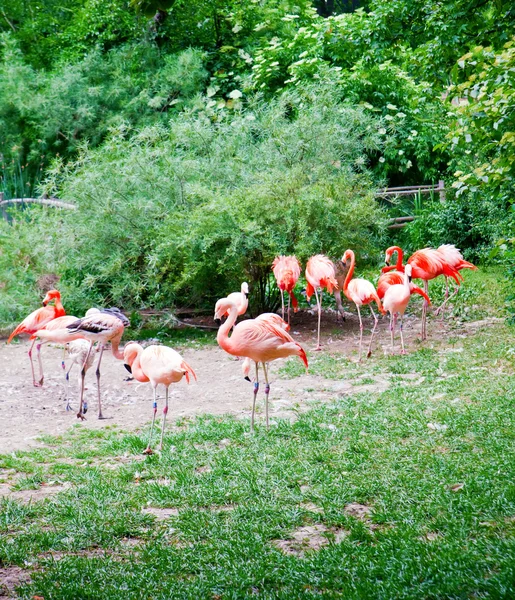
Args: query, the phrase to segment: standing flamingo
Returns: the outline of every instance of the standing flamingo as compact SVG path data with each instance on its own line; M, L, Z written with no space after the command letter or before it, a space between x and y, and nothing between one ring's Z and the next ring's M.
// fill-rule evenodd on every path
M374 324L366 357L370 357L373 338L378 324L378 319L372 307L371 303L375 301L381 314L385 313L373 284L367 280L360 278L353 279L355 264L355 255L353 251L348 248L343 255L342 261L346 262L350 259L350 266L344 284L343 291L347 298L355 304L357 309L360 323L360 334L359 359L361 362L362 350L363 324L360 311L360 307L368 304L374 319Z
M422 279L424 282L424 292L428 295L428 281L442 275L453 278L459 286L460 282L460 274L456 269L445 262L443 255L431 247L416 251L408 260L408 264L412 265L412 277L415 279ZM387 266L382 269L383 273L395 269L400 272L404 272L403 257L403 252L401 248L396 245L387 249L385 255L385 261ZM422 329L421 340L427 339L427 313L428 303L426 299L423 304L422 319ZM397 263L394 267L389 265L390 257L396 252L397 254Z
M50 289L47 293L42 303L44 306L34 311L25 318L15 329L8 338L7 343L10 343L14 337L23 333L32 334L43 327L49 322L54 319L65 315L65 311L61 301L61 297L59 291ZM30 360L33 379L33 385L36 387L41 387L43 380L43 375L41 371L41 382L36 382L33 362L32 361L32 352L36 339L34 339L29 349L28 354ZM53 301L54 305L48 304Z
M192 369L175 350L165 346L151 345L144 349L137 343L131 342L123 349L124 365L137 381L144 382L150 381L154 391L153 410L153 416L149 440L145 454L152 454L151 443L157 409L157 386L162 383L165 387L165 405L163 409L163 418L159 450L162 450L166 418L168 410L168 398L170 385L180 381L184 376L189 384L191 375L196 379L196 374Z
M463 259L463 256L458 248L452 244L445 244L438 247L437 250L443 257L446 262L458 272L463 269L477 270L477 267L473 264ZM441 306L436 309L435 314L437 315L442 311L442 318L443 320L445 306L449 300L453 298L459 291L461 285L455 285L455 291L449 296L448 276L445 277L446 284L445 299Z
M284 320L285 315L284 290L289 294L288 304L288 325L290 322L290 301L293 307L295 313L298 309L298 302L293 292L293 290L299 278L301 269L298 259L294 256L278 256L273 260L272 268L276 281L281 293L282 311L282 319Z
M293 355L299 356L307 368L309 364L304 350L285 330L266 319L262 320L252 319L241 322L235 326L231 337L228 335L236 320L238 313L237 306L227 298L222 300L220 305L215 313L215 320L220 321L222 316L229 311L229 318L220 326L217 336L218 345L231 355L247 357L255 362L256 376L254 384L254 391L251 421L251 432L254 432L254 421L256 397L259 389L259 377L258 366L261 362L266 383L265 388L266 425L269 429L269 418L268 403L270 388L266 363Z
M290 329L290 325L275 313L263 313L256 317L255 321L260 321L269 322L287 331L291 330ZM251 358L246 357L242 365L242 370L244 378L248 381L250 381L249 375L251 364Z
M82 338L90 341L89 355L94 343L98 342L100 349L100 353L96 371L98 398L98 419L104 419L102 412L100 386L100 366L105 344L110 341L113 356L119 360L123 360L123 352L119 350L119 344L124 331L124 326L121 319L111 314L99 312L75 321L67 326L68 331L73 335L72 339ZM82 380L81 387L79 411L76 416L82 420L87 409L87 405L83 408L84 382L86 371L83 367L81 374Z
M318 254L312 257L308 261L305 274L307 280L306 295L309 301L314 292L316 298L318 313L318 321L317 344L315 351L321 351L320 340L321 310L322 300L322 291L325 286L330 294L333 290L338 288L334 266L331 260L326 256ZM320 299L317 291L317 287L320 291Z
M386 289L383 302L383 306L390 314L390 326L392 349L394 351L394 339L397 320L397 316L400 315L400 336L401 340L402 354L406 354L403 339L403 316L412 293L410 286L412 270L412 266L408 264L405 268L405 272L402 274L403 284L393 284Z

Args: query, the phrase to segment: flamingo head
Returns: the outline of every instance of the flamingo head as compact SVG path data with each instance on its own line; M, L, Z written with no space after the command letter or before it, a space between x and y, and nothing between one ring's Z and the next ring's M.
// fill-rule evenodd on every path
M223 298L218 300L215 306L215 310L214 319L217 324L220 325L222 317L233 308L237 311L237 306L232 301L227 298Z
M346 266L347 261L351 259L353 254L353 251L349 249L347 249L344 254L341 260Z
M60 299L61 296L59 291L54 289L49 291L48 291L45 297L42 302L42 305L45 306L53 300Z
M126 344L124 349L123 354L124 367L132 374L132 366L134 362L142 350L142 346L140 344L133 342Z
M243 282L241 286L241 293L245 294L245 296L248 296L249 292L249 287L247 282Z
M389 247L385 252L385 262L386 266L390 266L390 263L392 255L397 251L397 248L395 247Z
M408 280L408 282L411 282L412 278L412 266L409 264L408 263L405 267L405 275L407 276Z

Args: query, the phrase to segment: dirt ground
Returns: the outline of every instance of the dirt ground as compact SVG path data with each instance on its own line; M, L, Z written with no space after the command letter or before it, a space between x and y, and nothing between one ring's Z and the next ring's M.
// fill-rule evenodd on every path
M65 408L65 378L61 367L62 349L46 345L42 351L46 382L42 388L33 388L27 352L29 345L27 340L8 345L0 341L0 364L3 370L0 380L0 453L8 453L39 445L38 437L45 434L59 435L78 423L77 412L78 369L72 372L70 378L70 394L74 410L67 412ZM242 378L241 363L217 347L205 347L198 349L178 349L197 374L198 382L187 385L184 380L170 389L169 423L176 418L208 413L213 414L231 414L245 417L249 415L252 403L252 385ZM97 420L96 378L93 367L87 374L85 392L89 407L84 427L97 429L115 424L125 430L135 430L146 424L152 417L152 390L149 384L130 381L121 361L116 360L109 352L104 352L101 383L104 420ZM373 377L375 383L363 385L358 381L332 381L308 374L289 380L277 376L280 361L275 361L271 370L271 420L278 416L294 416L292 408L305 407L312 401L330 399L338 395L367 391L379 391L388 388L388 378ZM341 352L357 360L359 325L356 315L349 315L345 323L338 322L334 311L323 314L322 352ZM294 316L291 332L294 338L301 343L308 352L314 350L316 343L316 315L310 311L303 311ZM428 325L429 338L425 345L431 346L443 339L452 328L453 335L468 335L472 329L450 320L443 323L434 319ZM382 318L375 343L374 360L391 351L387 318ZM405 321L405 339L408 352L419 347L419 318L409 317ZM127 329L123 341L135 339ZM262 406L264 397L260 389L258 404ZM365 331L364 343L368 342L369 331ZM367 319L365 326L370 327L372 319ZM160 399L164 392L160 389ZM259 413L258 420L264 417Z

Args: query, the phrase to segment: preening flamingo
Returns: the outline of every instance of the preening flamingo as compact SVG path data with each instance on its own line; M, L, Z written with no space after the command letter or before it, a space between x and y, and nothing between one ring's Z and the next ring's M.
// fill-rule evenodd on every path
M460 270L465 269L477 270L477 267L473 264L463 259L463 256L458 248L452 244L445 244L438 247L437 250L448 264L459 272ZM438 315L442 311L442 318L443 318L445 306L449 300L455 296L459 291L461 285L456 285L453 293L449 296L448 276L445 277L446 284L445 299L441 306L434 312Z
M293 307L295 313L298 309L298 302L293 292L293 290L299 278L301 268L298 259L294 256L278 256L273 260L272 268L276 281L281 293L282 311L282 318L284 321L285 313L284 294L285 290L289 294L288 305L288 324L290 321L290 301Z
M180 381L184 376L189 384L191 375L196 379L196 375L194 371L175 350L165 346L151 345L144 349L140 344L132 342L126 345L123 352L124 360L124 365L137 381L144 382L150 381L154 391L153 408L153 417L148 445L144 453L152 454L151 444L157 409L157 386L162 383L165 387L165 405L163 409L163 417L159 450L162 450L166 418L168 410L168 398L170 385Z
M330 294L333 290L338 288L334 266L331 260L326 256L318 254L312 257L308 261L305 274L307 281L306 294L308 301L314 293L316 298L318 313L318 321L317 344L316 351L321 350L320 341L321 308L322 302L322 291L325 286ZM320 299L318 293L316 289L320 289Z
M390 326L392 349L394 349L394 339L397 320L397 316L400 315L400 331L402 354L405 354L405 350L403 338L403 316L412 293L410 285L411 281L412 268L409 264L405 266L405 271L401 276L403 280L403 284L393 284L387 288L384 296L383 305L384 309L390 312Z
M227 319L219 328L217 338L219 346L231 355L247 357L255 362L256 376L254 384L254 391L251 421L251 433L254 429L254 421L256 397L259 389L259 379L258 364L262 364L265 381L266 428L269 429L269 418L268 403L270 388L266 363L277 359L295 355L300 357L307 369L308 363L304 349L282 328L267 320L252 319L241 322L235 326L231 337L228 335L236 320L238 313L237 306L227 298L222 300L215 314L215 320L219 321L226 312L230 313Z
M228 294L227 299L228 299L237 306L238 312L238 316L242 316L247 311L248 305L248 300L249 288L247 282L243 282L241 285L241 291ZM215 306L215 311L216 313L220 302L226 298L218 300ZM222 316L227 316L227 312L226 314Z
M99 312L75 321L67 326L68 331L73 335L73 339L83 338L90 342L89 353L90 355L93 344L97 342L100 348L100 353L96 371L98 398L98 418L103 419L101 403L100 382L100 366L105 344L110 341L113 356L119 360L123 360L123 352L119 350L119 344L124 331L124 325L120 318L111 314ZM77 417L83 419L88 406L83 410L84 382L86 371L83 367L81 374L82 379L80 397L79 411Z
M59 291L50 289L47 293L42 303L44 306L34 311L25 318L15 329L8 338L7 343L10 343L14 337L23 333L31 335L43 327L49 322L54 319L65 315L65 311L61 301L61 297ZM42 386L42 381L36 382L33 362L32 361L32 352L36 339L34 339L28 352L33 379L33 386L38 387ZM48 304L53 301L54 305ZM41 377L43 376L41 371Z
M408 264L412 265L412 278L417 279L422 279L424 282L424 292L428 295L428 281L442 275L453 278L459 286L461 276L457 270L445 262L443 255L431 247L416 251L408 260ZM401 248L397 246L392 246L386 250L385 257L386 266L381 271L386 272L395 269L400 272L404 272L403 257L403 252ZM428 304L425 299L423 306L422 317L422 330L421 339L425 340L427 336L427 310ZM394 267L389 265L390 257L397 251L397 263Z
M353 279L355 264L355 255L353 251L349 249L343 255L342 261L347 262L350 258L350 266L344 284L343 291L347 298L355 304L357 309L360 323L360 332L359 359L361 362L362 350L363 324L360 311L360 307L368 304L374 319L374 324L367 353L368 358L371 354L371 350L373 339L378 323L378 319L371 305L372 302L376 302L379 311L383 314L385 313L373 284L367 280L360 278Z
M255 320L260 321L267 321L280 327L286 331L290 331L290 325L275 313L263 313L257 316ZM242 369L243 375L246 380L250 381L249 375L251 364L250 358L246 357L243 362Z

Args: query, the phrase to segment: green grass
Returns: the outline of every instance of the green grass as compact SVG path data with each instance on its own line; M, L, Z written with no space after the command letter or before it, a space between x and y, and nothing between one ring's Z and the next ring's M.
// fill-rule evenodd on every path
M0 566L19 565L31 572L32 581L17 590L21 598L69 599L330 598L360 599L381 598L515 598L515 410L515 331L502 323L486 327L467 339L456 338L441 346L358 365L340 357L321 353L313 363L313 371L329 378L348 378L364 386L379 374L389 376L390 388L383 392L343 396L299 414L294 424L282 419L268 434L260 423L254 436L248 435L249 420L210 416L182 420L166 434L163 455L142 456L148 430L130 434L113 427L93 432L78 424L66 437L45 437L45 448L0 457L0 469L15 469L20 477L13 489L32 489L42 484L68 484L57 494L44 501L27 504L5 498L0 504ZM318 523L327 526L328 545L302 555L286 555L273 544L274 540L288 539L297 528ZM345 509L352 501L372 507L370 520L359 520ZM141 511L148 506L179 509L164 521ZM349 534L337 544L330 528L347 530Z

